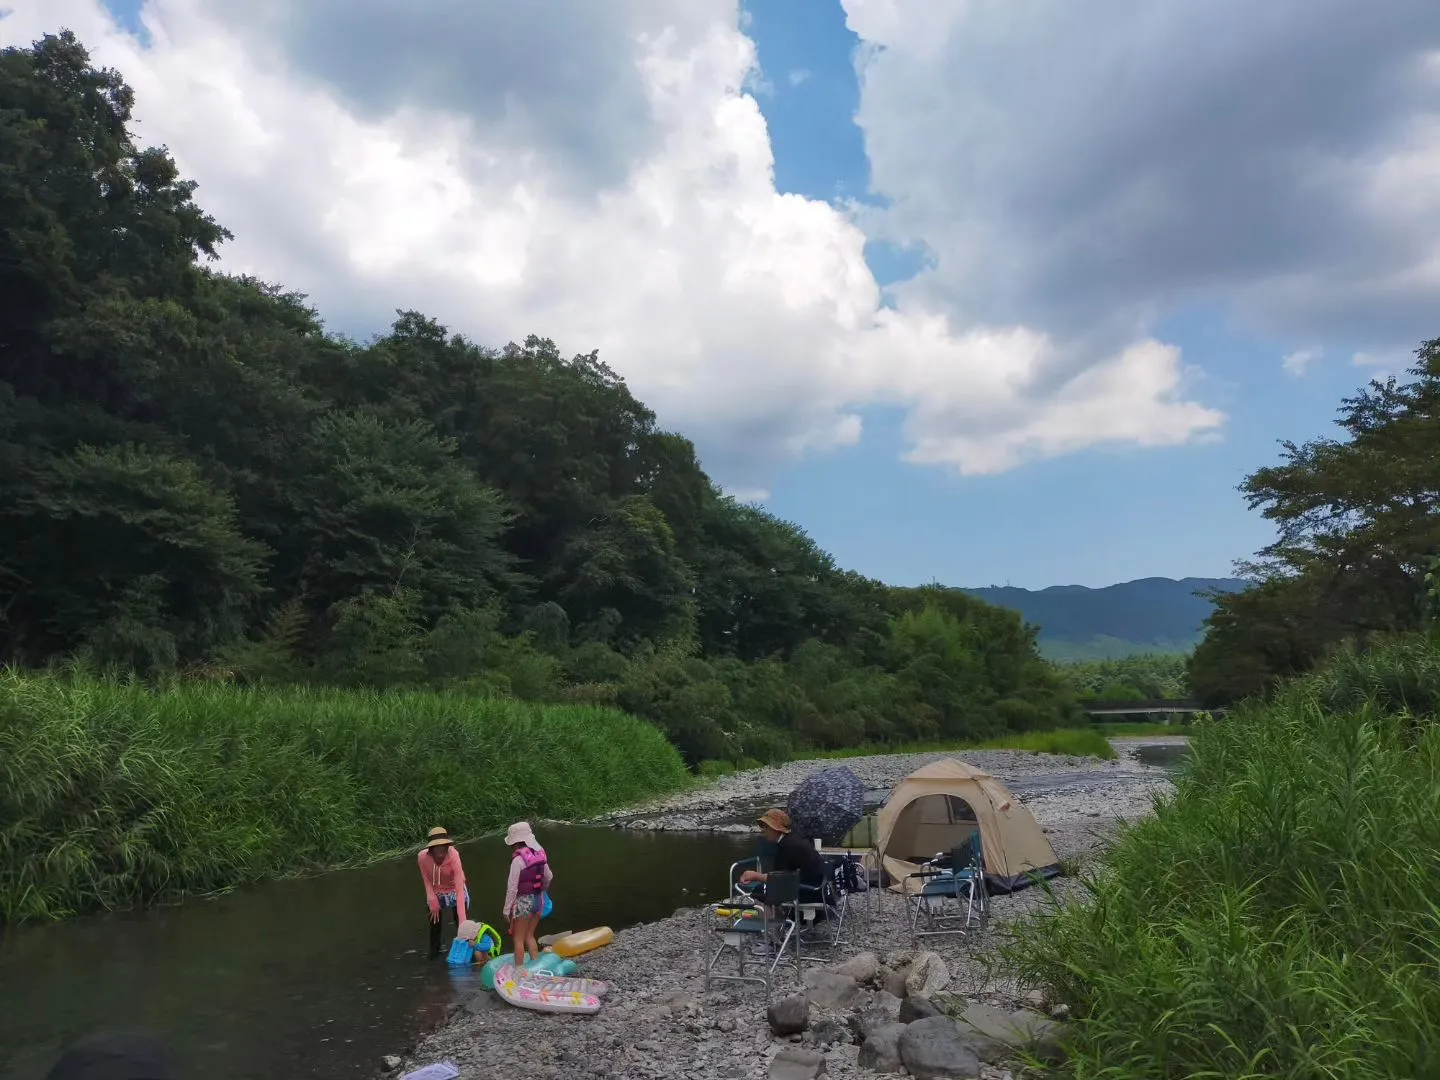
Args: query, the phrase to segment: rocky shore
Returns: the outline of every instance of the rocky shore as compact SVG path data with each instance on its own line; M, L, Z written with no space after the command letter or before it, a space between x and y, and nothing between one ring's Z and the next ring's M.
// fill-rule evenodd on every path
M582 958L582 974L613 984L602 1010L589 1018L521 1011L482 991L460 1006L449 1023L400 1060L389 1060L392 1076L434 1062L453 1062L462 1080L503 1075L507 1080L562 1080L566 1078L727 1080L756 1077L805 1080L821 1075L858 1080L881 1072L1005 1079L1020 1042L1044 1052L1065 1014L1064 1003L1045 1002L1030 988L1017 985L999 967L996 950L1010 922L1047 901L1042 889L993 898L989 924L973 944L956 937L922 938L924 953L913 952L900 898L877 892L871 919L863 920L864 898L852 908L849 943L799 977L783 964L767 998L763 987L724 983L703 991L704 952L715 944L700 910L683 910L664 920L622 931L612 944ZM1115 740L1120 757L1110 762L1003 751L967 753L965 759L1004 778L1045 829L1059 859L1072 866L1083 863L1122 821L1147 814L1153 797L1170 786L1163 769L1139 763L1140 747L1168 740ZM667 827L678 816L697 828L729 827L757 804L778 802L816 763L798 762L724 778L708 787L609 819L618 827ZM945 755L883 755L844 761L869 786L886 789L923 763ZM1061 895L1077 886L1069 877L1054 883Z

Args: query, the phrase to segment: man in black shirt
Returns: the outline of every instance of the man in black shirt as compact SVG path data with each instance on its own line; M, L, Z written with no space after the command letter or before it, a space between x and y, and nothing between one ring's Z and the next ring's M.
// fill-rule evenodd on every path
M789 815L781 809L775 808L766 811L757 821L762 835L777 846L774 864L771 872L782 873L797 872L802 890L820 888L827 873L825 861L811 842L793 831ZM759 870L748 870L741 873L740 882L744 884L767 881L767 873ZM757 894L757 899L763 899L763 895Z

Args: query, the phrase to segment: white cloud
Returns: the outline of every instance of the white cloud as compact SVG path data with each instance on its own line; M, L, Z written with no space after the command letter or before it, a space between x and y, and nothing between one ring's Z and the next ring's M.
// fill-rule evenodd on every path
M849 25L860 37L861 123L877 192L889 201L866 225L891 240L923 240L935 254L935 266L895 291L901 299L953 312L960 321L1016 322L1047 331L1089 355L1114 354L1170 311L1222 307L1246 330L1348 350L1405 348L1433 334L1440 256L1440 5L1419 0L1270 0L1091 0L842 0Z
M1304 375L1311 364L1323 355L1323 351L1317 348L1305 348L1284 355L1282 359L1282 368L1291 375L1298 378Z
M499 49L492 17L518 38L542 40L568 24L535 7L474 0L465 15L411 15L425 62L385 100L283 37L303 13L268 2L240 6L213 0L149 0L142 13L152 43L148 49L116 27L98 0L9 0L15 10L0 22L0 44L22 44L65 25L75 30L99 63L118 67L136 89L139 138L168 145L206 208L236 233L223 264L307 292L334 326L356 334L378 330L396 307L416 307L483 342L498 344L536 331L571 352L598 348L663 420L695 438L711 470L736 491L757 492L780 460L856 442L862 435L858 409L877 402L905 406L911 460L980 474L1106 442L1148 446L1178 443L1219 426L1222 416L1187 399L1178 352L1141 334L1078 361L1074 348L1014 318L968 317L917 292L889 311L863 258L865 235L844 210L775 190L768 132L749 88L758 70L735 0L627 0L605 9L624 27L560 42L566 64L634 81L635 93L575 87L571 104L614 126L616 144L598 149L592 123L576 125L543 65L521 65L471 100L435 70ZM393 44L396 65L414 60L395 13L418 10L400 0L365 0L346 27L371 70ZM627 51L619 64L583 56L592 38Z
M807 81L812 77L812 73L807 69L802 69L791 70L788 75L788 81L792 87L798 87Z

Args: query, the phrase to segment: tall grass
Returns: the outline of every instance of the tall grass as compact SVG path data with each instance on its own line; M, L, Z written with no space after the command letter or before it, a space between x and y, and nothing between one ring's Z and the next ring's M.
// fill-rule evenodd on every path
M889 745L874 745L823 751L806 756L825 759L840 759L881 754L938 753L991 749L1008 749L1060 755L1095 757L1108 760L1117 757L1103 733L1089 728L1076 728L1017 733L979 742L931 741Z
M1156 817L1129 830L1102 858L1085 897L1022 926L1008 955L1020 972L1071 1004L1078 1017L1069 1074L1091 1080L1200 1077L1374 1080L1436 1075L1440 1056L1440 702L1440 645L1404 640L1339 658L1322 671L1288 686L1268 704L1253 703L1198 729L1174 800L1160 803Z
M613 709L539 706L436 692L368 693L334 690L246 689L194 682L155 692L135 683L2 671L0 675L0 922L50 918L209 891L274 876L370 861L418 841L429 827L440 823L462 838L523 817L580 817L676 787L687 780L681 757L655 727Z

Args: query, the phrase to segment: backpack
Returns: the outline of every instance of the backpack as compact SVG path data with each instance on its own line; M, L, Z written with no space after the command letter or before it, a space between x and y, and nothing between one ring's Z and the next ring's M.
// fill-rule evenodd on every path
M522 846L517 854L523 863L517 885L517 896L538 895L544 891L544 881L547 858L543 850Z

